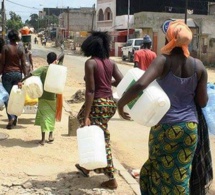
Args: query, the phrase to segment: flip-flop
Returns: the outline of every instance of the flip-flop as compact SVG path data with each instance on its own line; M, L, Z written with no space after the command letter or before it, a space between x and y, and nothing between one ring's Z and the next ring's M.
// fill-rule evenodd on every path
M89 174L85 172L85 171L79 164L75 164L75 166L80 172L84 177L89 177Z
M46 142L50 144L54 142L54 139L50 140L49 140Z

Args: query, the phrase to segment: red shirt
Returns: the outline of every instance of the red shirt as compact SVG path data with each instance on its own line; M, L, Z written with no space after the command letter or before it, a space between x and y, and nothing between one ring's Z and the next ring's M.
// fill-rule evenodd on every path
M139 49L141 50L135 51L134 56L134 62L137 62L138 63L138 67L141 69L145 71L149 66L153 60L157 57L156 53L152 51L149 49Z

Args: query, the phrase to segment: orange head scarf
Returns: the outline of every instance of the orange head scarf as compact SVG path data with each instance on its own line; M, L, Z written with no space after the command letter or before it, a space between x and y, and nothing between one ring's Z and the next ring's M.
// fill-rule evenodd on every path
M169 26L167 30L166 37L168 41L168 43L162 48L161 49L162 54L166 54L169 55L174 48L177 47L181 47L185 56L188 57L190 54L188 48L188 46L192 39L192 33L188 26L181 20L175 20L177 21L170 22Z

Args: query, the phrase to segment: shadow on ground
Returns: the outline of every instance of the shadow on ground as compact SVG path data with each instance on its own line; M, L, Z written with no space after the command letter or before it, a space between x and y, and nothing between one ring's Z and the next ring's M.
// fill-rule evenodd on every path
M44 188L52 194L57 194L66 195L70 194L75 195L83 195L102 194L102 191L104 191L107 189L104 189L100 188L100 184L107 179L104 175L96 175L92 176L89 178L84 177L78 172L70 172L68 173L60 173L55 180L47 181L49 180L42 181L34 180L28 181L32 183L32 188L36 191L40 190L40 189L44 190ZM111 190L107 190L108 191L113 191Z

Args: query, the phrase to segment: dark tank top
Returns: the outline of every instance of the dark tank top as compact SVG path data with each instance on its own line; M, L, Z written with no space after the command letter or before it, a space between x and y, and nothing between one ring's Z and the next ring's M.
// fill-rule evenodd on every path
M97 65L94 73L95 85L95 93L94 98L107 98L112 97L111 81L112 79L113 69L113 65L109 59L106 59L92 58L96 61Z
M194 74L191 76L186 78L182 78L177 76L173 74L172 70L170 70L168 74L163 78L162 79L158 79L157 81L162 88L170 99L171 107L159 123L160 124L170 123L185 122L198 122L196 108L195 101L194 103L195 91L197 86L198 80L196 70L196 63L194 59Z

